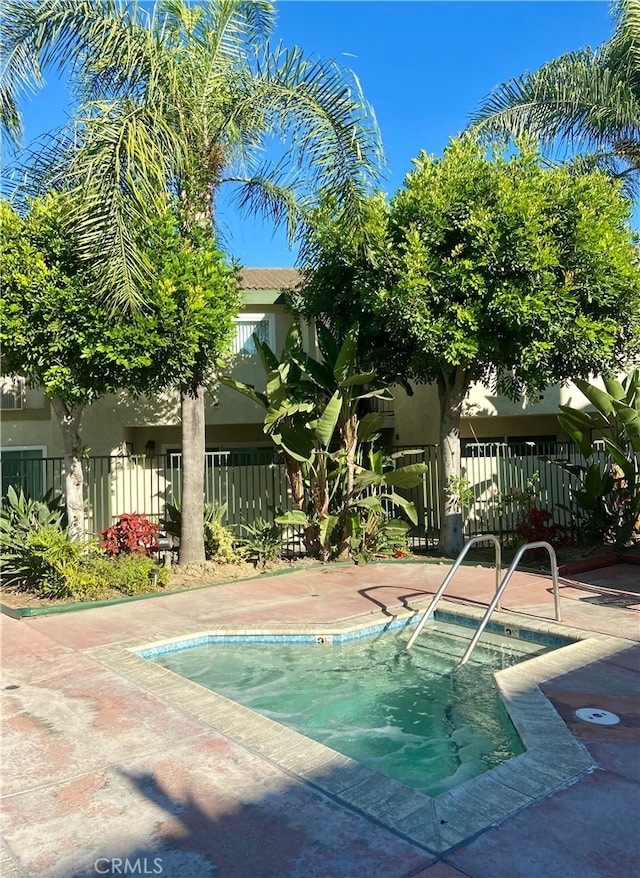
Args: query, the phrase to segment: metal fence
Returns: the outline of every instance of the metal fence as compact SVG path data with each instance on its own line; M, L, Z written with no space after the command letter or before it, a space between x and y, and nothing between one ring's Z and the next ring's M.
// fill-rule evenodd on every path
M461 472L473 498L464 514L464 528L467 536L488 532L507 538L513 535L518 521L516 496L525 494L528 482L535 478L538 503L553 512L556 523L572 529L571 492L578 480L554 464L545 460L538 446L475 443L467 448L461 462ZM124 512L147 513L153 520L162 521L167 503L180 499L181 454L170 453L162 456L130 456L90 457L84 461L86 524L88 532L97 533L109 526ZM206 453L205 500L216 505L227 504L226 524L238 528L243 522L252 523L258 518L272 519L274 509L291 509L292 505L284 467L275 448L258 448ZM420 448L406 449L396 465L425 462L427 469L423 484L415 489L397 491L416 505L419 524L410 531L411 548L431 547L437 543L440 521L437 445ZM15 461L2 474L3 494L9 484L23 488L33 495L42 495L48 490L62 494L64 487L64 462L62 458ZM557 444L548 449L549 457L579 463L585 462L572 446ZM603 451L599 456L602 464L608 460Z

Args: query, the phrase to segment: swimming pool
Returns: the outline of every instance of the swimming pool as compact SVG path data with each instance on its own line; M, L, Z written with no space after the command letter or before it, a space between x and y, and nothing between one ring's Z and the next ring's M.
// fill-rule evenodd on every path
M334 645L284 642L223 642L165 652L153 658L162 666L216 692L433 798L524 752L523 745L492 680L494 672L548 650L550 646L491 635L485 637L467 666L455 668L467 645L470 631L460 626L439 622L430 625L410 652L404 649L410 632L404 627Z
M88 653L104 667L198 722L213 738L230 741L255 760L264 760L282 772L283 783L308 785L340 804L368 817L438 856L506 819L554 791L571 784L597 767L592 756L571 731L539 687L545 682L628 649L628 641L521 614L496 610L488 630L513 638L517 649L528 643L552 646L553 650L496 671L495 680L507 710L527 751L434 798L411 788L218 693L173 672L152 659L196 646L264 642L340 643L416 622L414 610L401 608L381 620L376 612L325 622L242 623L210 622L196 628L177 613L162 638L125 640L89 648ZM484 607L463 606L444 599L436 614L437 623L450 622L466 627L468 639L484 615Z

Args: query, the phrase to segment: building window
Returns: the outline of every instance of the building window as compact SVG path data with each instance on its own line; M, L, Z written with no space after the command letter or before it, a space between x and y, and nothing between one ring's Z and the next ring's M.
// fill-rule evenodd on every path
M23 406L25 383L24 378L2 376L0 379L0 410L22 410Z
M2 449L0 460L2 491L2 496L5 497L10 484L18 491L22 488L26 494L37 499L44 495L44 467L43 460L46 449L38 448Z
M275 344L275 314L246 313L235 319L236 327L236 333L233 345L233 355L256 355L256 348L252 337L254 332L260 340L273 348Z

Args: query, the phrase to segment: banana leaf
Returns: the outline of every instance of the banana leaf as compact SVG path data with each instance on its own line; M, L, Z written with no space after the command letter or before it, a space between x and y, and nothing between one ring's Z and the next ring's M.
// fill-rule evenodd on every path
M416 487L422 483L424 474L427 470L427 465L423 463L415 463L384 473L385 484L390 486L408 489Z

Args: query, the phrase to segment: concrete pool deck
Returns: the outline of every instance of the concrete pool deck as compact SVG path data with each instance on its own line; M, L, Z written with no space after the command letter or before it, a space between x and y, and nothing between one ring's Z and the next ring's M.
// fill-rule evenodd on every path
M174 674L162 681L132 676L126 662L143 662L126 648L226 628L285 630L295 627L383 621L400 612L422 609L447 573L447 565L397 563L362 567L319 568L90 610L16 620L1 616L3 759L1 875L46 878L124 874L153 874L179 878L339 878L419 876L423 878L630 878L640 871L640 596L600 593L588 584L562 582L560 592L564 627L593 632L597 650L561 672L553 669L539 678L546 708L581 759L570 783L549 781L548 765L539 771L546 779L544 797L522 789L522 777L491 782L476 802L468 791L428 811L401 786L385 812L375 783L367 787L340 756L328 778L325 764L318 779L316 745L308 741L288 768L277 756L278 726L269 737L271 749L266 755L261 731L253 740L247 722L224 727L222 706L209 713L211 693L202 690L199 715L192 702L177 703ZM518 572L504 594L503 609L518 612L518 625L527 628L527 616L548 619L555 631L550 578ZM491 600L496 579L490 569L464 567L446 594L463 608L480 608ZM475 833L457 832L463 818L470 825L493 795L499 807L508 786L515 806ZM622 721L616 726L590 725L575 718L577 707L594 707L618 713ZM432 836L421 838L415 828L429 823ZM640 572L629 565L630 582ZM589 650L590 639L576 646Z

